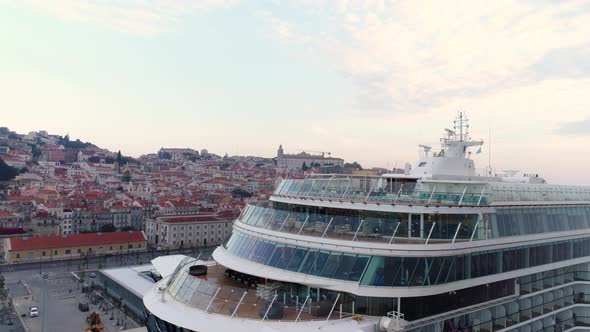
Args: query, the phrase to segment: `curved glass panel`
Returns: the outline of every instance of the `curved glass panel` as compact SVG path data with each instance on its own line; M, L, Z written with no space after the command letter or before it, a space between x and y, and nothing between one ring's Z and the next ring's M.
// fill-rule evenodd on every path
M404 257L372 256L313 249L271 242L237 232L235 232L225 248L231 254L273 267L290 271L327 278L359 282L363 285L370 286L403 287L430 286L468 279L482 277L515 270L558 262L581 257L590 256L590 238L519 247L490 251L477 252L463 255L439 257ZM254 253L249 256L243 256L248 251Z

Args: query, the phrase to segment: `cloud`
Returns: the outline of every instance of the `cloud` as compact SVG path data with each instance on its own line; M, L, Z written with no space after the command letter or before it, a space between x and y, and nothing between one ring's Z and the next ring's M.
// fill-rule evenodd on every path
M495 1L464 1L448 2L435 0L413 1L342 1L336 3L331 1L306 1L289 5L300 14L293 18L281 10L268 10L272 29L281 40L307 46L325 58L357 86L356 107L400 112L418 110L436 106L450 97L483 95L500 90L529 85L544 78L541 68L553 67L550 77L554 78L562 61L547 62L547 56L562 49L573 50L590 45L590 10L582 1L536 2L499 0ZM590 71L571 69L567 71L589 75ZM544 61L545 66L534 66Z
M214 8L227 8L236 4L239 0L201 0L197 1L183 0L168 1L160 0L55 0L48 1L42 0L25 0L16 2L0 0L0 4L7 4L12 6L29 8L40 14L56 17L63 20L97 25L106 28L122 32L148 36L158 34L168 30L177 22L186 16L198 14Z
M564 135L587 136L590 136L590 118L578 121L563 123L556 131L557 134Z

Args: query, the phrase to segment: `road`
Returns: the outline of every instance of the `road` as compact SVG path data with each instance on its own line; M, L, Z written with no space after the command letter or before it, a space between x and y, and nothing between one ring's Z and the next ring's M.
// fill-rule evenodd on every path
M0 265L0 272L5 277L9 295L12 299L17 313L23 317L18 318L14 316L15 326L4 326L0 321L0 332L9 331L42 331L42 325L45 332L84 331L86 313L80 312L77 307L79 302L89 302L82 293L79 285L70 272L75 271L90 271L105 268L146 264L152 259L161 255L182 253L191 256L209 258L215 247L187 249L181 251L132 253L107 257L103 256L94 256L69 260L24 263L9 265ZM99 310L99 306L90 303L90 312L95 311L100 312L107 327L105 331L118 331L120 327L115 325L117 319L111 320L112 314L104 310ZM30 306L39 306L40 317L31 318L27 316ZM132 327L134 323L130 322L126 327Z
M162 255L183 254L197 257L200 252L201 256L209 258L215 247L203 247L201 248L190 248L177 250L163 251L153 251L125 253L114 255L89 256L82 258L76 258L63 260L45 261L11 264L4 264L0 265L0 273L20 271L33 271L37 269L38 273L52 271L68 271L93 270L110 267L125 266L142 264L146 264L154 258Z

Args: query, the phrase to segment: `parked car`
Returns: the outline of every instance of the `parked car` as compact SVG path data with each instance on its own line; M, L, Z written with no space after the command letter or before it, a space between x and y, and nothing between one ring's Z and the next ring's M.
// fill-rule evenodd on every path
M96 276L96 273L92 272L90 274L89 272L89 277L92 278L96 278L97 274Z
M32 307L30 307L30 311L29 316L31 317L35 317L39 316L39 314L38 307L34 306Z
M88 303L79 303L78 307L80 311L84 312L88 312L89 311L89 307Z

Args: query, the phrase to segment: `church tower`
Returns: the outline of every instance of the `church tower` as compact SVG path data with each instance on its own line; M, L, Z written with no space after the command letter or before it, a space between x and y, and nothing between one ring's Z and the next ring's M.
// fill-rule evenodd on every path
M278 149L277 154L277 158L279 158L283 157L284 153L282 146L282 144L281 144Z

